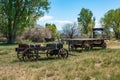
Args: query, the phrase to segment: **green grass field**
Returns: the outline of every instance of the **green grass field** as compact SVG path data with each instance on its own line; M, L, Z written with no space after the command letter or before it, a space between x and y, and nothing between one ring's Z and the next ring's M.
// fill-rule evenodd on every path
M71 56L71 55L66 59L61 59L53 58L49 59L44 55L46 54L41 54L41 60L37 61L20 62L17 58L16 54L15 49L18 45L0 45L0 80L120 80L120 42L118 41L109 41L108 43L107 41L108 48L106 49L95 49L91 51L78 51L70 52L68 53L73 54L76 56Z

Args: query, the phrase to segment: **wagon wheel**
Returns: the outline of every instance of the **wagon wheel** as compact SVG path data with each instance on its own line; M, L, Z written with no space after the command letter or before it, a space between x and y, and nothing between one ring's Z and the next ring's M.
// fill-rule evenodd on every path
M30 60L31 55L30 57L31 53L32 54L29 50L30 49L26 49L23 53L23 57L22 55L23 61L27 61Z
M37 50L32 50L34 51L30 51L29 54L29 59L32 60L38 60L40 57L36 51Z
M106 49L107 46L105 42L102 44L102 48L105 49Z
M58 57L61 58L67 58L68 56L68 50L64 49L65 48L61 48L58 53Z
M35 51L35 56L34 54L35 60L41 59L40 58L40 54L39 56L38 51Z
M23 61L34 60L38 60L38 54L34 51L36 50L32 50L29 48L25 50L22 57L23 59Z
M22 57L23 61L28 61L29 60L28 53L23 53Z

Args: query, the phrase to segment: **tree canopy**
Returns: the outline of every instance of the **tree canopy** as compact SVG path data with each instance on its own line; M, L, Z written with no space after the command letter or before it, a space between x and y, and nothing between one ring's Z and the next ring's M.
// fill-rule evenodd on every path
M102 26L106 29L106 32L107 30L109 34L110 32L111 27L112 28L115 34L116 39L118 39L119 38L120 40L120 8L116 9L115 10L113 9L112 9L105 13L104 17L102 19L101 17L101 22Z
M81 29L81 34L84 33L82 34L86 34L90 37L92 37L92 29L95 25L95 17L93 17L93 15L92 11L91 11L88 9L82 8L79 14L78 21L79 25Z
M48 1L49 0L0 0L0 29L3 34L5 34L8 40L8 43L14 43L16 36L20 34L25 28L25 27L29 27L29 26L34 24L36 21L36 20L39 16L43 16L46 11L48 11L49 7L50 9L49 5L50 5Z
M55 38L57 35L57 29L55 24L52 24L46 23L45 27L51 31L52 33L52 38Z

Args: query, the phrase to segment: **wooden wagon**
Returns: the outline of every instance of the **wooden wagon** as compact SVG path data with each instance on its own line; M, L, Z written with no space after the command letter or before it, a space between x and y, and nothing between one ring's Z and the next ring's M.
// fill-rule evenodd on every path
M42 48L41 45L35 44L20 44L19 43L18 48L16 48L17 55L18 59L22 61L31 60L38 60L40 57L41 56L37 53L41 50L44 50L43 46Z
M16 49L18 59L22 61L31 60L38 60L40 58L39 51L47 51L45 53L47 57L53 56L54 55L58 55L59 58L67 58L68 56L68 50L67 50L63 48L63 44L59 43L50 43L52 44L48 44L44 47L40 46L42 45L34 44L19 44L17 49L16 47Z
M74 50L78 48L79 47L83 49L88 50L92 49L94 47L99 47L106 48L107 46L105 42L105 39L103 38L83 38L81 39L69 39L67 40L68 46L69 51L70 50Z
M106 48L107 46L105 42L106 39L108 39L104 29L102 28L93 28L93 38L82 38L72 39L68 39L66 40L68 44L68 48L69 50L73 50L79 47L83 48L81 49L89 50L93 48L94 47L99 47Z

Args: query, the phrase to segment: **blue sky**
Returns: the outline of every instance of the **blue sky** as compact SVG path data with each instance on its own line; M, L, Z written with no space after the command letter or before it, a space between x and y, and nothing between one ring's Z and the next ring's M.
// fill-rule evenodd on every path
M120 0L49 0L51 3L50 7L51 5L51 7L48 14L47 12L45 15L45 16L39 18L37 22L39 24L43 26L46 24L44 23L52 23L56 24L56 25L59 31L60 30L61 30L64 25L64 24L76 22L77 20L78 14L79 14L81 9L84 8L86 8L92 11L94 16L95 16L96 20L96 24L95 27L99 27L101 26L99 22L101 17L103 17L106 12L111 9L113 9L120 8Z

